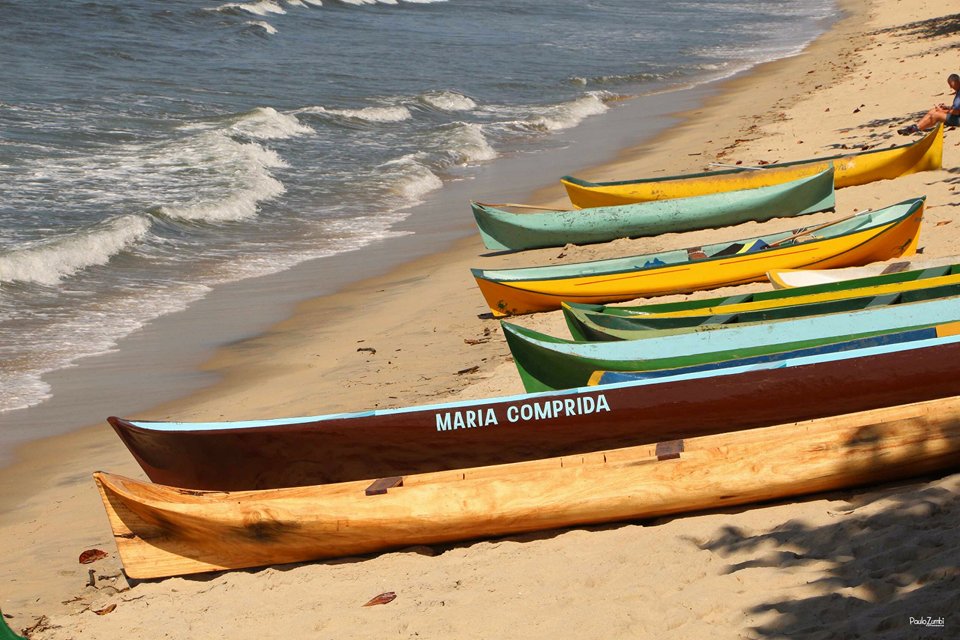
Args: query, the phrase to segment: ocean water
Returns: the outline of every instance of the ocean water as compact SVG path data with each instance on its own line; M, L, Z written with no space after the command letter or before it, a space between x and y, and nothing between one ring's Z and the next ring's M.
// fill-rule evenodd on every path
M840 15L833 0L550 0L264 0L247 2L114 0L0 0L0 423L51 399L50 375L117 348L118 342L159 317L184 309L223 286L347 252L364 252L397 235L416 233L416 204L496 163L563 144L561 135L632 100L716 81L760 63L796 54ZM454 214L469 219L467 202Z

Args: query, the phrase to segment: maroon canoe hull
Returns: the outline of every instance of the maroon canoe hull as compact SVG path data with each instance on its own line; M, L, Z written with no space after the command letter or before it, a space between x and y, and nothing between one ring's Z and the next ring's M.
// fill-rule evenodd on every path
M552 395L538 394L464 404L457 408L439 405L383 415L361 415L290 425L214 430L159 431L135 426L122 419L110 418L110 423L153 482L186 488L216 490L258 489L331 483L497 464L601 450L796 421L944 397L960 395L960 342L870 356L651 385L604 386Z

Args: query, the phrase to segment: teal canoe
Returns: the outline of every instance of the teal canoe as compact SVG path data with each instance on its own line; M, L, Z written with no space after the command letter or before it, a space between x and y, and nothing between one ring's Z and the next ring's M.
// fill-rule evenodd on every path
M771 353L786 352L829 343L953 322L960 320L960 297L946 298L850 312L728 327L723 326L662 336L620 341L578 342L551 336L506 322L501 323L507 342L527 392L572 388L587 385L595 371L640 371L680 367Z
M833 168L832 164L828 169L811 176L776 185L690 197L568 211L549 211L537 213L517 213L479 202L472 203L473 214L485 247L492 250L522 250L558 246L604 242L625 237L641 237L734 225L750 221L762 222L773 218L797 216L834 209L835 202Z
M715 313L707 315L660 316L626 315L607 314L565 305L563 311L566 323L574 339L580 341L628 340L648 336L662 335L709 328L713 326L730 326L868 309L888 305L895 305L960 295L960 283L876 295L844 298L806 304L782 306L734 313Z
M954 343L960 340L960 321L926 327L864 337L784 352L771 353L673 368L644 371L594 371L589 382L592 386L671 378L688 375L704 375L735 370L770 371L787 367L805 366L816 363L853 358L861 358L876 354L914 351L919 353L930 346ZM919 382L915 378L911 383Z

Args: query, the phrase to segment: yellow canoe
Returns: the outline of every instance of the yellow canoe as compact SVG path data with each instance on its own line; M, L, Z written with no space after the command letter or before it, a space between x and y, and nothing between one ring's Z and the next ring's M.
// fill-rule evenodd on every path
M925 197L919 197L872 212L865 212L822 225L742 240L686 249L582 263L500 270L472 269L473 275L493 314L503 316L558 309L563 301L583 303L602 303L701 290L762 280L771 269L815 267L826 268L853 266L916 253Z
M767 186L807 177L825 170L832 161L835 169L835 188L859 185L923 171L942 168L943 126L938 124L935 129L915 142L886 149L872 150L837 156L695 174L611 182L591 182L566 175L561 180L573 205L578 208L598 207L693 196Z

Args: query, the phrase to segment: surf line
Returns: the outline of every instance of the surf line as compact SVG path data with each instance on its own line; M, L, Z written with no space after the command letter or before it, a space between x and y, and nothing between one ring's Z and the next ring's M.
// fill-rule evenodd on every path
M435 414L437 431L448 431L498 425L504 420L508 423L529 422L592 414L612 411L604 394L599 394L595 397L589 396L579 396L575 398L555 399L546 399L542 401L508 405L500 415L494 407L484 407L439 413Z

